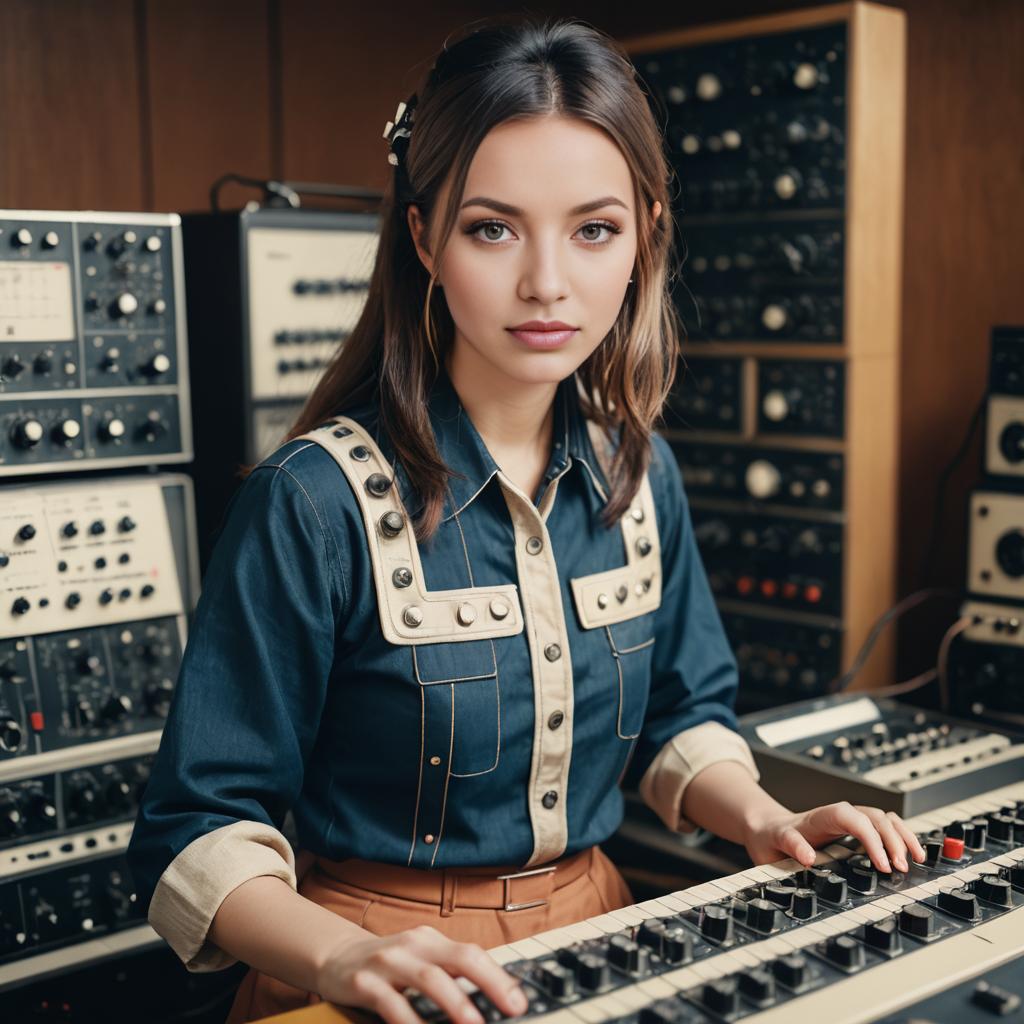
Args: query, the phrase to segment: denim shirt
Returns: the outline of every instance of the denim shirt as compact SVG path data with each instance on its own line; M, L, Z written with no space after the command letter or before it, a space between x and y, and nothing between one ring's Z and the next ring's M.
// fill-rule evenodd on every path
M537 494L526 498L499 470L442 370L430 394L429 415L442 459L454 472L438 533L417 548L425 585L433 593L512 585L514 632L489 638L396 643L386 638L377 586L397 585L375 577L366 523L354 486L325 447L301 437L286 443L253 470L231 502L205 578L156 760L127 852L139 899L154 926L192 970L214 970L234 962L205 938L223 897L248 878L271 873L296 886L293 852L279 830L291 808L301 848L334 861L354 857L427 869L474 865L537 865L604 841L623 819L622 783L635 786L671 829L690 829L680 810L684 787L707 763L738 760L757 776L732 712L738 674L698 553L679 470L668 443L654 434L648 476L660 554L660 604L652 611L588 629L571 581L624 566L624 532L600 521L608 487L571 378L557 387L551 457ZM393 469L395 491L410 514L419 507L373 406L345 412L373 439Z

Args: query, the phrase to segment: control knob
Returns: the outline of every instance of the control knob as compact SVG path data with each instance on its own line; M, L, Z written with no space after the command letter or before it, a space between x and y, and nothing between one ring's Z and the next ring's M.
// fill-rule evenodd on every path
M116 318L128 317L137 312L139 304L137 299L131 292L121 292L110 305L110 315Z
M113 723L119 721L133 710L133 703L130 697L125 694L114 694L105 703L102 710L102 716L108 722Z
M704 907L701 912L699 925L702 936L709 941L718 944L723 944L732 940L733 936L733 918L727 909L722 906L713 904Z
M974 920L979 916L979 909L977 897L965 888L960 887L952 890L939 893L938 900L939 908L961 919Z
M21 835L24 830L24 821L16 795L9 789L0 790L0 837L7 839Z
M808 962L805 956L798 953L794 953L781 957L772 963L772 968L776 978L783 985L793 990L797 990L803 986L807 979Z
M634 974L645 972L648 968L649 958L648 950L640 946L632 940L621 935L614 935L609 939L607 956L610 963L621 971Z
M46 349L37 354L33 362L33 368L35 373L42 375L50 373L53 367L53 356L54 354L52 349Z
M780 472L770 461L763 459L758 459L751 462L748 466L745 477L745 481L748 492L754 497L761 500L766 500L776 495L780 489L782 480Z
M126 431L126 426L120 418L114 417L101 423L98 429L101 438L106 441L116 441L123 437Z
M30 231L26 228L21 228L14 232L11 238L12 247L17 248L24 248L32 245L33 237Z
M155 354L140 368L140 372L149 377L154 378L167 372L171 366L171 362L169 358L166 354L160 352Z
M97 677L103 676L105 671L102 658L85 650L76 657L76 667L79 674L84 676Z
M934 935L935 927L935 920L934 915L930 908L920 904L910 904L901 908L899 915L899 927L901 931L914 937L922 939L928 939Z
M75 419L67 418L60 421L53 429L52 434L53 440L57 443L67 446L72 444L79 437L81 430L81 426Z
M570 998L575 994L575 979L573 973L555 959L548 959L537 964L537 976L540 986L549 997L560 1000Z
M866 923L864 927L864 941L874 949L884 953L897 953L901 948L901 943L898 922L895 916L878 921Z
M763 968L754 968L742 973L738 976L739 989L744 996L758 1005L762 1005L774 1000L776 994L775 979L773 975Z
M21 725L16 721L12 719L0 720L0 750L11 752L18 750L20 748L23 737L23 731Z
M29 798L27 808L27 817L38 824L49 825L55 823L57 816L56 808L47 795L41 791L34 791Z
M130 808L132 800L132 788L123 778L113 777L104 788L104 800L109 814L117 814Z
M998 905L1008 907L1012 905L1012 895L1009 881L994 874L987 874L979 877L974 883L974 892L979 898Z
M778 423L785 421L790 414L791 410L788 398L784 392L774 389L765 394L762 401L762 409L765 416L768 420Z
M770 934L776 927L776 905L769 900L760 898L752 900L747 904L746 923L750 928L763 934Z
M736 979L729 977L722 977L706 983L702 991L702 1000L705 1005L714 1012L723 1016L728 1017L737 1011L739 1004L738 992Z
M44 435L44 427L37 419L29 418L16 423L13 430L13 440L15 445L22 449L30 449L39 443Z
M15 380L24 370L26 365L16 353L11 353L4 361L0 370L2 376L8 380Z
M840 934L827 939L825 953L829 960L846 969L855 969L865 966L865 948L850 935Z
M92 776L87 774L73 776L69 786L70 791L68 799L70 807L77 816L92 817L100 817L101 809L99 795L96 783Z

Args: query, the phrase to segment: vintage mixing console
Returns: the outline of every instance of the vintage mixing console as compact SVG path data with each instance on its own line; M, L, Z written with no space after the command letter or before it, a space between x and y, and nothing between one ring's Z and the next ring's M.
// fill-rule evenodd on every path
M908 873L881 874L852 844L835 844L819 852L814 868L805 869L792 859L755 868L497 948L491 954L522 981L531 1003L526 1017L534 1024L720 1024L740 1020L754 1024L792 1024L815 1021L843 1024L930 1020L944 1023L987 1019L1019 1012L1024 983L1024 782L1017 782L929 812L908 821L923 840L928 858ZM345 1020L340 1010L323 1004L273 1018L283 1024L314 1024ZM414 1007L429 1024L440 1024L445 1018L427 998L414 996ZM471 996L488 1022L502 1016L480 992Z

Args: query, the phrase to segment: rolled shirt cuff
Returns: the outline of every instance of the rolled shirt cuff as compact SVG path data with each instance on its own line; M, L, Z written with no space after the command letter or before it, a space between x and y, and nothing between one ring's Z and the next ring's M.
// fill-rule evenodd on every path
M666 743L649 767L640 781L639 792L645 803L656 812L669 829L679 832L693 832L697 826L683 817L681 809L685 790L694 777L709 765L723 761L737 761L748 770L755 781L760 778L747 742L736 732L717 722L706 722L679 733Z
M280 877L297 889L294 854L285 836L270 825L252 821L239 821L198 837L182 850L161 875L151 901L148 918L150 924L168 943L189 971L200 973L225 969L238 961L207 939L209 928L224 899L237 887L251 878L266 875Z

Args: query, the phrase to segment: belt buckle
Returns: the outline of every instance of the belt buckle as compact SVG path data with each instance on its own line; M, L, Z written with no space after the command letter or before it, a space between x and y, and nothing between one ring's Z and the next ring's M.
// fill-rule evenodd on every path
M504 882L503 896L504 908L505 912L533 908L545 905L549 903L548 899L535 900L521 903L512 903L510 899L511 880L541 874L552 873L557 869L554 865L500 876L496 878Z

